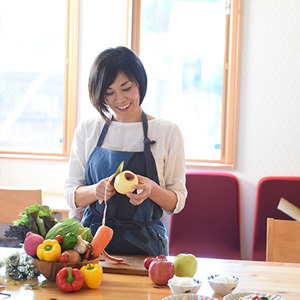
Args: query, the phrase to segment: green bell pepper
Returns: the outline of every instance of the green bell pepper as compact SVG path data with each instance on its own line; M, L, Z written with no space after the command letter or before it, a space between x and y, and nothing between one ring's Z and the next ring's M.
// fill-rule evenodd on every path
M66 235L63 240L62 245L62 247L64 251L66 250L73 249L77 243L78 242L78 238L77 238L76 234L75 234L71 232L67 234Z

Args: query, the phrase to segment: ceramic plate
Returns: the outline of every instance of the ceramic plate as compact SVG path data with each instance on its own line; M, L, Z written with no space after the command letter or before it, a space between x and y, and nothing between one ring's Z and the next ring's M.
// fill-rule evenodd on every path
M178 294L176 295L172 295L168 297L163 298L163 300L182 300L183 297L188 297L189 299L190 300L201 300L199 299L208 300L218 300L215 298L194 294Z
M239 297L243 297L251 294L255 294L259 296L262 296L266 297L270 300L285 300L285 299L278 295L273 295L261 293L255 292L245 292L241 293L229 294L223 297L223 300L235 300L239 298Z

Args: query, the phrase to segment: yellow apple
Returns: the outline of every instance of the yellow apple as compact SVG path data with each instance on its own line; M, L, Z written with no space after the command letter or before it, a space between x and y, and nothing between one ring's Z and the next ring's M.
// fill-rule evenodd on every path
M117 192L121 194L125 194L129 192L133 192L135 189L132 187L137 184L138 184L138 179L136 175L133 172L129 171L123 171L117 175L114 182L114 186Z

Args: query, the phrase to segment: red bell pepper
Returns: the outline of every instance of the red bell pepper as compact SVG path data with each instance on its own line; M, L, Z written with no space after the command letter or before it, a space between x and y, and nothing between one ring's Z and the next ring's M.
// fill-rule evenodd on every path
M82 274L79 269L75 268L68 267L64 267L57 273L56 280L57 285L62 291L66 292L79 291L82 287L84 283L84 279Z

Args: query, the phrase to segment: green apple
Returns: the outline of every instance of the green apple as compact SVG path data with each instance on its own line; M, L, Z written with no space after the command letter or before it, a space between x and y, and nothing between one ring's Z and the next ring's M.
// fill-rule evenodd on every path
M117 192L121 194L125 194L129 192L133 192L135 189L132 187L137 184L138 184L138 179L136 175L133 172L129 171L123 171L117 175L114 182L114 186Z
M193 277L195 274L197 270L197 261L196 257L192 254L188 254L182 253L183 254L178 254L174 259L173 263L175 268L175 275L179 277Z

